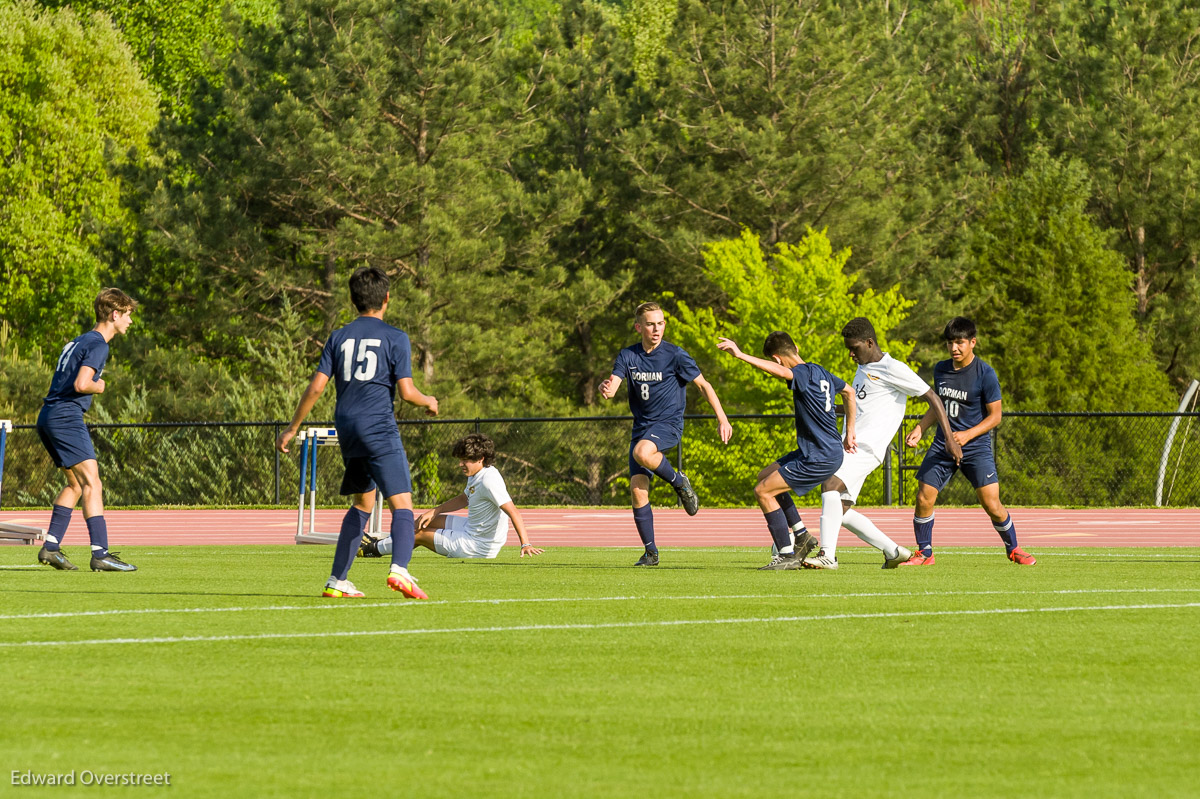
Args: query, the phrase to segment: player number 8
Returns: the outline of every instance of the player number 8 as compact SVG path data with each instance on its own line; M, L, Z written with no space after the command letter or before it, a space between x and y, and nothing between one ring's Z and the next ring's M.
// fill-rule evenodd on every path
M649 383L643 383L639 384L639 388L641 399L644 401L649 399Z

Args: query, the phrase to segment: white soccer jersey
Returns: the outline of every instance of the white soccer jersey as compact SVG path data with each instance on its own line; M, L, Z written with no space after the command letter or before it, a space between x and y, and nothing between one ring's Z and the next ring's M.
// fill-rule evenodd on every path
M857 402L857 411L855 427L857 446L882 462L888 446L903 420L908 397L925 395L931 388L910 367L885 353L880 361L859 365L852 383Z
M465 491L468 498L467 533L475 538L492 541L499 540L502 545L507 538L508 526L508 517L499 507L511 501L504 481L498 470L493 465L482 469L468 479Z

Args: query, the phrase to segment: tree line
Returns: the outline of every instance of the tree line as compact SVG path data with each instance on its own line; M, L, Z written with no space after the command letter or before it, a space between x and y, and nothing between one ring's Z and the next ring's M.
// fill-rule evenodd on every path
M1199 374L1200 130L1195 127L1200 10L1181 0L969 2L602 0L234 0L220 7L206 0L7 0L0 14L0 416L32 422L61 344L89 326L90 300L101 285L119 285L142 302L132 334L115 346L103 414L119 420L282 418L289 413L328 332L353 316L344 284L354 267L376 264L393 277L389 321L410 333L417 383L441 399L444 415L530 416L624 413L595 390L619 348L633 342L631 311L641 300L663 299L670 316L666 337L689 347L732 413L771 410L783 400L717 358L716 333L755 349L770 329L787 329L811 357L847 378L854 368L839 345L842 323L867 313L894 354L927 368L944 356L938 334L951 315L971 315L981 328L980 354L999 371L1010 410L1172 410L1181 387Z

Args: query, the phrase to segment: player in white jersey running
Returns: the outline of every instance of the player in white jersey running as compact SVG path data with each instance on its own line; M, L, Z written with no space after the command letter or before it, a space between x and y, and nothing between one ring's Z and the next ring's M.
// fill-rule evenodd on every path
M936 392L908 366L880 350L872 323L863 316L849 321L841 332L852 360L859 365L852 383L857 403L856 425L857 451L846 454L838 471L823 484L819 553L802 561L805 567L815 569L838 569L836 553L839 530L843 525L864 541L882 551L885 555L884 568L894 568L911 557L911 552L893 541L865 516L852 508L867 476L882 464L890 442L903 421L908 397L920 397L926 401L949 440L953 440L948 416ZM956 444L952 456L961 459L961 449Z

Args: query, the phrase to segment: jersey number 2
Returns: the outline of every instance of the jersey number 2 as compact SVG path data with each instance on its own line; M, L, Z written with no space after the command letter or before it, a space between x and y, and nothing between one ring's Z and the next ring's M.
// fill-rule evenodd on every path
M343 358L343 378L348 383L352 378L361 381L369 381L375 377L378 366L378 355L372 348L380 347L383 342L379 339L363 339L358 341L357 357L354 353L356 339L347 339L340 348ZM352 368L357 365L357 369Z
M825 411L828 412L832 410L832 400L830 392L830 385L828 381L822 380L819 383L821 389L824 394L825 400Z

